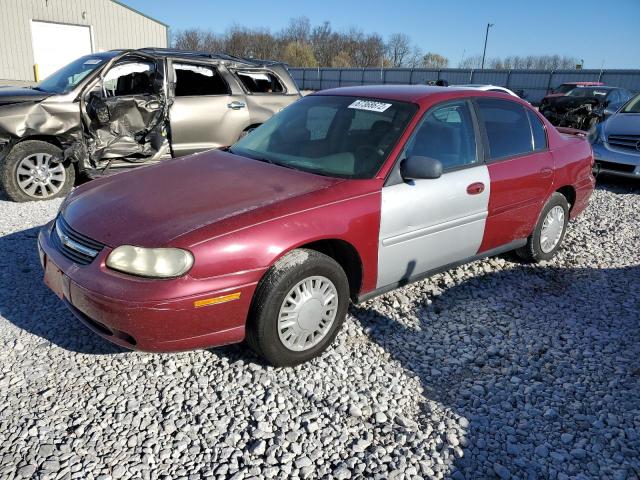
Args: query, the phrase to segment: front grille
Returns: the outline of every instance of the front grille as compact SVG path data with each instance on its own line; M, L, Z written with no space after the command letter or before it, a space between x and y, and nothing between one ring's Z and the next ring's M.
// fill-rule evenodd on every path
M82 265L86 265L92 262L93 260L104 247L104 244L91 239L77 232L70 227L60 214L56 220L55 225L51 233L52 240L57 249L66 257L76 263Z
M608 135L608 143L612 146L616 147L635 151L640 154L640 135Z
M633 165L620 164L618 163L603 161L596 161L596 164L600 166L601 168L614 171L618 171L627 173L631 173L637 168Z

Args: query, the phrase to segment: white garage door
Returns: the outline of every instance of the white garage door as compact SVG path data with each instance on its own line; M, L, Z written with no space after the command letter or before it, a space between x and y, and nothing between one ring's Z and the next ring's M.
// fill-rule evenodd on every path
M82 26L35 21L31 21L32 39L35 63L38 67L39 79L43 79L60 68L81 56L92 53L90 27Z

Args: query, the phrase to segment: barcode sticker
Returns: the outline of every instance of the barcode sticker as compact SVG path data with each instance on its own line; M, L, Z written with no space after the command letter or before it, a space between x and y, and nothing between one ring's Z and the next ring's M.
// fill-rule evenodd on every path
M383 112L387 110L392 104L368 100L356 100L347 108L379 112Z

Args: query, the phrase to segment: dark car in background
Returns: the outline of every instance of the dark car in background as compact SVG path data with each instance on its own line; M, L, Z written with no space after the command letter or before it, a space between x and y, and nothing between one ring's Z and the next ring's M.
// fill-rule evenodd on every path
M102 52L81 57L53 74L32 88L0 88L0 183L9 197L16 201L41 200L65 195L73 187L76 173L93 178L175 157L232 144L245 134L300 97L299 91L284 63L240 58L222 54L213 54L167 49L141 49Z
M572 90L578 87L583 87L604 86L603 82L578 81L574 82L565 82L561 84L557 87L553 88L543 99L555 97L564 96L568 94Z
M626 89L608 86L598 86L594 87L577 87L570 91L566 95L553 97L546 97L540 105L539 110L554 126L573 128L586 131L602 120L606 115L614 112L632 97L632 93Z
M596 171L603 173L631 178L640 178L640 93L630 100L614 114L608 116L605 121L595 126L589 133L588 138L592 144L596 165Z

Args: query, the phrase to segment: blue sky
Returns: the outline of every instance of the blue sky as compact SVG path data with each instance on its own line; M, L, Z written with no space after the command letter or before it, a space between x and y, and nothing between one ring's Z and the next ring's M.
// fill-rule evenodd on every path
M640 0L581 0L576 2L557 0L518 1L514 0L441 0L437 1L417 0L321 0L314 2L299 0L256 1L248 0L225 2L218 0L123 0L126 4L166 23L174 30L193 28L223 32L234 23L251 27L265 27L274 32L280 30L291 17L306 16L316 25L328 19L336 30L355 26L366 32L377 32L385 37L396 32L404 32L425 51L433 51L447 56L454 67L465 56L481 53L487 21L496 24L490 31L487 57L512 55L555 54L573 56L584 60L586 68L614 68L640 68Z

